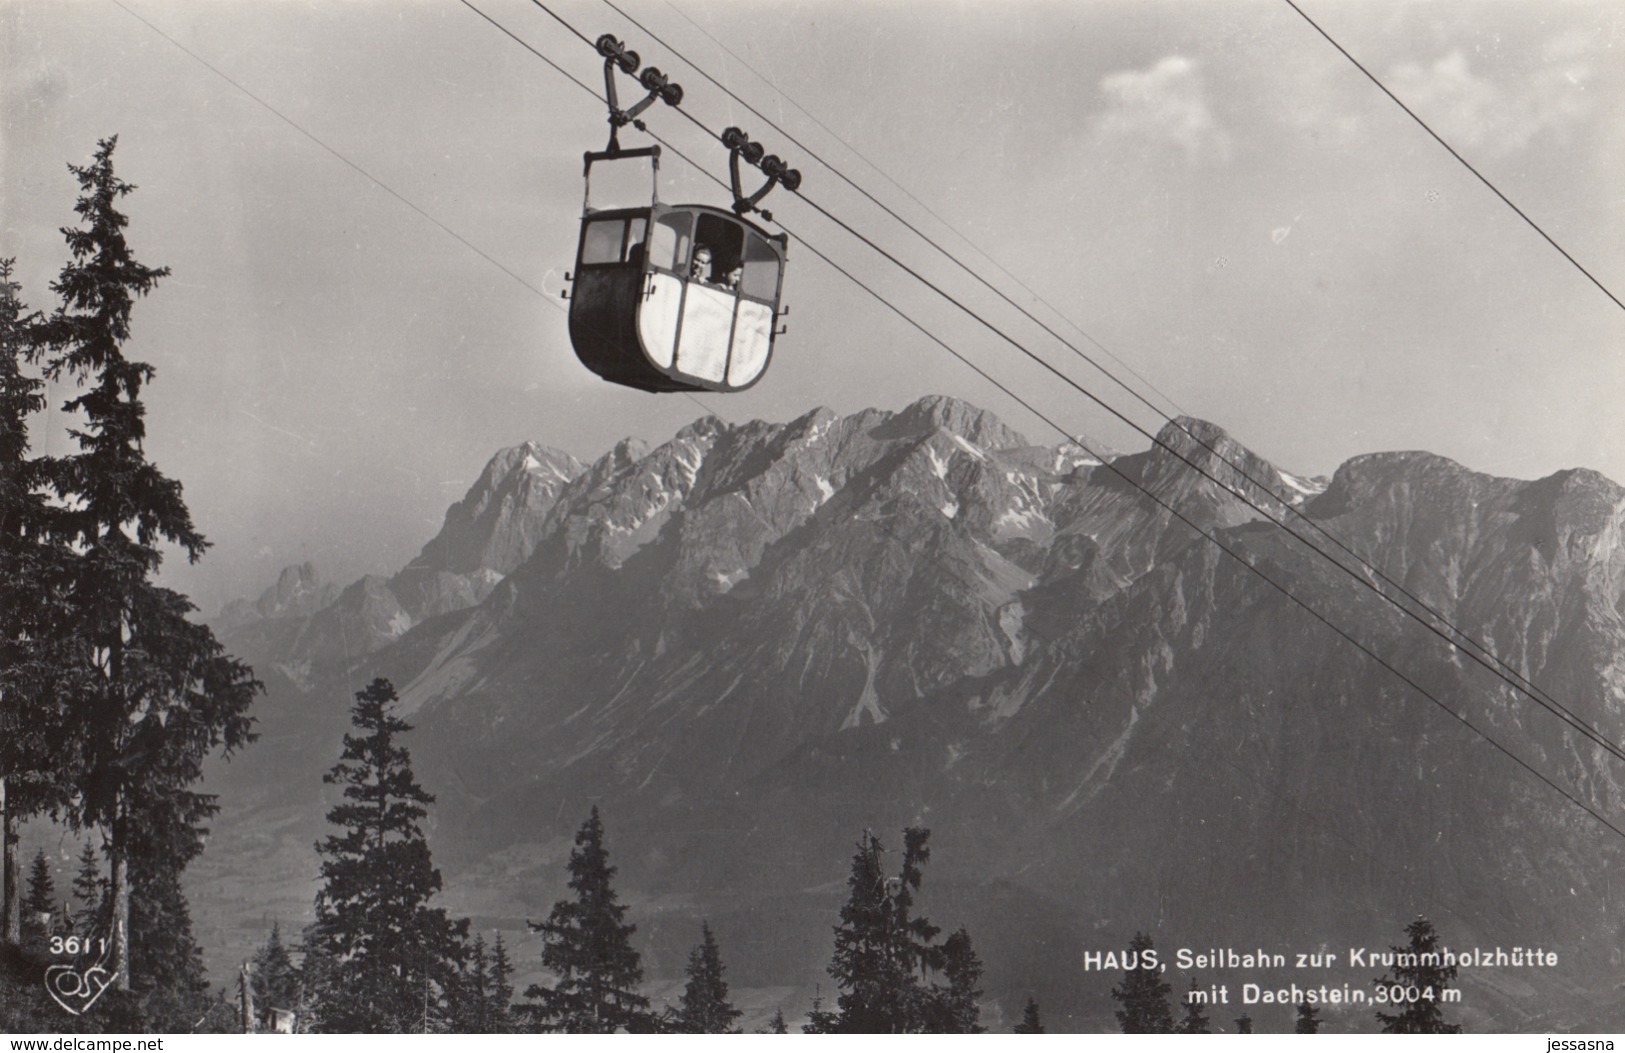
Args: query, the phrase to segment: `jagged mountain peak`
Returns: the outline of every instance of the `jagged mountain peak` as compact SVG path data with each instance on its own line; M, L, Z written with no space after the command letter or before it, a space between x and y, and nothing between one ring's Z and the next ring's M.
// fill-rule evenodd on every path
M568 453L534 441L529 441L498 451L488 462L470 496L482 488L488 490L496 488L517 469L552 477L561 482L574 478L585 467L578 459Z
M680 429L673 438L680 439L691 438L705 440L713 438L727 429L728 425L719 418L713 414L706 414Z
M994 414L961 399L942 395L929 395L918 399L890 418L887 432L908 433L925 433L940 428L957 435L985 449L1000 449L1027 445L1027 440L1019 433L1008 427Z
M256 601L236 600L228 604L221 614L222 623L232 625L243 625L262 619L305 617L315 613L333 602L339 593L336 585L323 582L315 564L309 561L285 567L279 574L277 582L263 591Z

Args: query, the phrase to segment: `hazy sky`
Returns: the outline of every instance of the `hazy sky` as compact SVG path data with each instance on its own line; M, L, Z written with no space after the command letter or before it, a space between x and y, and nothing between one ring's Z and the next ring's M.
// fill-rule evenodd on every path
M456 0L0 0L0 256L17 256L26 299L48 308L77 189L63 165L88 159L98 137L118 133L117 172L141 188L125 202L137 257L175 272L136 312L130 354L159 368L149 392L151 456L183 485L195 520L216 545L201 566L165 568L206 609L261 589L284 564L313 558L333 581L397 569L425 543L495 449L531 438L591 459L627 433L660 442L706 408L729 420L787 420L812 408L898 407L927 392L952 393L991 408L1041 443L1059 438L794 242L785 286L791 325L765 381L741 396L650 396L600 383L574 360L557 296L574 254L582 152L605 142L602 106ZM869 166L876 165L1193 415L1216 421L1286 469L1317 474L1372 449L1427 448L1484 471L1529 478L1584 465L1625 481L1625 316L1281 1L890 3L625 0L624 9L1098 358L1098 352ZM1620 297L1625 290L1625 8L1616 3L1303 1L1305 9ZM600 1L549 4L589 37L612 31L686 87L685 107L712 128L737 123L803 171L803 192L943 283L1049 360L1153 428L1160 422ZM789 196L765 202L794 233L840 261L1069 428L1130 450L1147 444ZM601 85L601 63L590 49L528 0L470 0L591 86ZM656 107L652 127L719 176L727 154L678 114ZM723 200L674 157L663 170L663 200ZM547 296L539 296L420 213L426 213ZM35 434L62 450L60 414ZM788 100L792 98L863 155L855 155Z

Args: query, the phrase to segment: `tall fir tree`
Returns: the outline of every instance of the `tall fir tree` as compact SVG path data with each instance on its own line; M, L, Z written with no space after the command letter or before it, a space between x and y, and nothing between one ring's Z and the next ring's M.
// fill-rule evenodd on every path
M201 949L193 933L189 908L181 887L179 866L141 854L132 860L130 926L132 988L148 1030L176 1032L191 1030L192 1024L209 1011L211 999Z
M533 1002L528 1010L543 1030L570 1033L612 1033L621 1028L633 1033L654 1030L648 999L636 991L643 975L640 956L630 941L637 927L624 921L627 907L619 903L611 882L617 869L609 864L604 842L604 828L596 805L577 833L568 866L574 898L557 901L543 927L542 965L556 976L553 986L531 985L524 995Z
M248 709L260 686L246 666L227 656L208 628L187 618L196 609L185 596L154 584L164 542L180 547L195 562L208 545L193 525L178 482L164 476L146 457L143 386L156 375L152 366L124 358L133 302L151 291L169 271L137 263L125 237L126 218L115 205L134 188L113 173L116 137L101 141L90 165L69 167L82 189L75 210L84 226L63 229L71 257L52 286L61 303L33 332L49 380L73 380L83 391L63 407L84 422L73 434L80 450L52 466L51 486L64 509L65 536L78 554L65 580L68 636L60 641L75 704L63 719L73 755L59 757L80 791L69 803L68 818L81 827L103 826L109 834L112 957L109 967L123 990L132 988L130 945L131 859L151 820L192 832L180 845L164 833L175 864L182 865L202 849L198 825L218 810L214 798L194 791L205 757L220 748L229 754L253 740Z
M1046 1032L1041 1020L1039 1003L1033 998L1029 996L1024 1009L1022 1019L1014 1028L1014 1033L1021 1034L1042 1034Z
M490 984L489 1004L492 1022L492 1033L511 1033L517 1030L513 1009L514 990L512 984L513 967L503 939L502 933L498 930L491 945Z
M739 1033L734 1025L742 1013L729 1002L728 986L723 976L724 968L715 938L707 922L702 922L702 942L691 951L687 966L687 981L673 1020L673 1030L680 1033L703 1034L720 1034Z
M106 933L106 909L108 905L108 883L103 871L103 865L97 854L92 837L87 836L82 845L76 873L71 886L75 903L75 918L80 935L90 935L97 932Z
M25 945L37 947L43 945L49 934L41 919L53 916L56 909L55 898L56 892L50 864L45 852L41 849L36 852L31 865L27 894L22 905L23 921L23 941Z
M62 620L61 588L73 555L55 528L61 514L47 502L46 487L53 461L30 457L29 418L45 407L44 381L23 368L24 360L34 357L36 320L21 301L12 259L0 259L0 943L15 944L22 939L21 869L18 857L21 822L65 802L68 789L68 770L59 760L63 746L58 709L64 698L50 660L55 652L49 643Z
M1211 1034L1211 1023L1205 1012L1205 1002L1194 998L1198 991L1197 979L1192 975L1189 990L1185 999L1184 1015L1176 1029L1177 1033L1186 1034Z
M324 948L317 925L313 922L303 930L297 949L300 955L300 992L295 1014L295 1032L302 1034L318 1034L327 1031L321 1012L323 1005L328 1002L329 996L343 981L343 973Z
M1115 1014L1125 1034L1168 1033L1173 1031L1172 1013L1169 1000L1171 986L1161 981L1159 970L1145 967L1148 952L1155 949L1150 935L1137 932L1128 949L1132 967L1126 968L1121 982L1112 988L1111 996L1123 1005Z
M788 1034L788 1028L783 1013L782 1008L776 1008L773 1017L769 1020L767 1033L774 1034Z
M923 917L913 917L913 894L920 889L924 864L930 859L929 830L909 827L904 833L904 855L899 875L888 878L882 866L883 845L871 831L866 831L853 857L848 882L849 894L835 929L835 948L828 971L840 990L838 1026L840 1031L872 1034L916 1032L924 1028L931 996L923 984L924 973L942 966L942 950L932 942L940 930Z
M821 992L816 993L809 1010L807 1021L800 1027L803 1034L834 1034L840 1031L838 1013L824 1008L824 1003Z
M262 1031L271 1031L275 1010L296 1011L300 1000L302 983L299 971L287 946L281 938L279 921L273 921L273 926L265 944L257 950L252 960L251 985L258 1026Z
M1391 1014L1378 1010L1376 1014L1384 1033L1413 1034L1459 1034L1462 1025L1446 1023L1441 1009L1445 991L1452 988L1457 975L1457 966L1436 961L1440 953L1439 938L1431 923L1424 916L1419 916L1405 928L1409 944L1405 947L1390 947L1397 954L1404 955L1403 963L1394 965L1393 976L1386 975L1374 981L1378 987L1390 990L1397 988L1407 993L1400 1012Z
M482 935L477 935L469 952L453 1004L448 1029L459 1033L478 1034L510 1033L515 1030L510 1008L513 994L510 978L512 967L498 931L494 944L487 946Z
M1305 1001L1298 1004L1294 1030L1296 1034L1319 1034L1321 1023L1319 1009Z
M1238 1034L1250 1034L1254 1033L1254 1022L1250 1015L1245 1013L1235 1019Z
M450 997L450 1030L464 1034L489 1034L490 959L482 934L477 934L464 963L464 968Z
M937 987L932 991L928 1010L930 1019L928 1030L944 1033L962 1034L981 1033L987 1030L980 1025L980 984L983 968L967 931L962 927L947 938L942 947L942 973L947 982L946 987Z
M317 844L322 880L311 938L341 979L318 990L317 1016L324 1031L348 1033L419 1033L437 1029L443 1021L447 997L456 985L467 922L452 923L444 909L428 905L443 884L420 825L435 798L416 783L409 752L398 739L412 728L388 709L398 696L389 681L379 677L357 694L351 720L358 734L345 734L341 759L323 780L342 787L343 801L328 812L327 821L342 830Z

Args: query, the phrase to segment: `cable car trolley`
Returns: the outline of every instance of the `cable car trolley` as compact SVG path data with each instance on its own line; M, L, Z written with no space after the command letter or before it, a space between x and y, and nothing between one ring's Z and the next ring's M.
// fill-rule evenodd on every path
M682 89L651 66L638 77L648 96L626 111L618 107L614 72L637 73L639 57L607 33L596 44L604 58L611 131L607 149L584 154L584 205L575 269L569 276L569 332L576 355L589 370L611 382L651 392L744 390L755 384L767 371L782 314L780 303L788 237L772 234L744 217L753 211L772 218L756 206L776 184L795 191L801 176L736 128L727 128L720 138L730 151L730 172L734 201L731 211L702 204L663 204L658 197L660 146L623 150L618 141L619 128L629 123L643 130L639 115L657 100L676 107L682 100ZM652 187L649 206L598 210L590 204L593 165L645 160L650 162ZM740 159L762 171L767 181L748 197L741 188Z

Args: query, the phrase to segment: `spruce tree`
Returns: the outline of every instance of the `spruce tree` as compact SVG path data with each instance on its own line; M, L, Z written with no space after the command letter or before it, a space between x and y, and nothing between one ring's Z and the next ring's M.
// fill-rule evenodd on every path
M1014 1033L1021 1034L1042 1034L1046 1032L1041 1020L1039 1005L1034 998L1029 997L1024 1008L1022 1019L1014 1029Z
M957 1034L983 1033L986 1029L979 1024L979 1002L982 992L979 986L983 968L966 930L962 927L947 938L942 949L942 970L948 986L932 991L931 1012L934 1025L927 1030Z
M510 1012L512 989L510 981L511 967L499 932L493 945L487 946L482 935L476 935L456 991L450 1016L450 1030L460 1033L475 1034L509 1033L515 1030Z
M1193 976L1190 983L1190 988L1186 998L1184 1015L1176 1030L1182 1034L1206 1034L1211 1033L1210 1021L1204 1010L1205 1003L1194 998L1198 990L1197 979Z
M1315 1034L1319 1033L1321 1022L1318 1009L1306 1001L1298 1003L1294 1033L1301 1034Z
M342 787L343 801L328 812L328 821L342 830L317 843L323 885L316 898L316 918L310 938L339 978L319 989L316 1010L323 1031L344 1033L426 1033L440 1024L447 996L456 984L466 922L453 923L442 909L428 902L443 887L420 824L434 798L415 781L409 751L398 740L412 727L388 711L397 696L390 682L379 677L357 694L351 720L358 733L344 735L342 758L323 780Z
M487 1001L491 1024L490 1033L513 1033L516 1029L513 1008L514 991L511 980L513 969L501 932L497 931L491 946L489 996Z
M648 999L636 991L642 977L641 959L630 940L637 927L624 921L627 908L619 903L611 883L617 868L610 865L603 842L604 828L596 805L577 833L568 866L574 898L557 901L542 928L545 941L541 957L542 965L556 976L553 986L531 985L524 996L533 1001L529 1010L543 1030L570 1033L612 1033L618 1029L637 1032L654 1029Z
M803 1034L835 1034L840 1030L838 1015L834 1012L824 1008L821 992L816 994L809 1010L807 1022L800 1028Z
M1133 967L1125 969L1122 981L1112 989L1111 996L1123 1005L1115 1014L1125 1034L1168 1033L1173 1031L1172 1013L1169 1001L1171 987L1162 981L1156 968L1144 968L1147 952L1155 948L1149 935L1137 932L1129 946L1129 952L1133 957Z
M768 1033L773 1034L788 1034L787 1025L781 1008L776 1008L775 1012L768 1025Z
M300 1000L302 984L298 969L287 947L282 941L279 922L273 920L273 926L266 942L255 952L251 974L251 982L254 1004L261 1030L269 1031L274 1021L273 1010L296 1011Z
M714 936L707 923L702 921L702 942L691 951L687 967L687 980L674 1021L674 1030L681 1033L702 1034L721 1034L738 1033L733 1023L743 1014L728 1001L728 986L723 977L724 968Z
M323 1006L337 999L338 989L343 982L343 974L325 950L316 924L312 923L303 930L298 947L300 955L300 990L295 1019L296 1034L318 1034L327 1031L321 1012Z
M1387 991L1399 990L1405 994L1400 1012L1391 1014L1378 1010L1376 1014L1385 1033L1416 1034L1456 1034L1462 1031L1461 1025L1446 1023L1441 1010L1444 992L1452 987L1457 975L1457 967L1436 961L1440 951L1438 935L1426 917L1419 916L1405 930L1409 940L1407 948L1391 947L1393 951L1406 957L1394 967L1393 977L1386 975L1374 981L1378 987ZM1396 1000L1390 997L1389 1005Z
M132 985L147 1030L174 1032L185 1031L208 1011L211 1000L201 950L193 934L189 908L180 884L180 868L166 860L140 855L131 862L130 936Z
M835 948L828 971L838 986L839 1029L845 1033L906 1033L923 1029L931 996L922 983L923 974L942 967L942 949L932 942L940 930L923 917L912 917L913 894L920 889L923 865L929 860L928 829L908 828L904 835L904 857L899 875L888 878L881 864L884 848L872 832L866 830L853 857L848 882L849 896L840 913L841 923L835 929Z
M489 1034L490 959L482 934L477 934L465 962L457 984L451 994L451 1031L464 1034Z
M36 946L43 945L49 934L41 919L52 916L55 910L55 886L46 852L42 849L37 851L31 867L26 898L22 907L24 918L24 943Z
M1238 1034L1253 1034L1253 1021L1249 1014L1245 1014L1235 1019Z
M183 865L202 848L197 826L218 810L213 798L193 791L206 756L222 747L228 755L253 739L247 709L260 687L246 666L227 656L208 628L187 618L196 609L185 596L154 584L164 542L177 545L195 562L208 545L191 521L178 484L146 459L143 387L156 374L152 366L124 358L132 306L169 272L137 263L125 238L126 217L114 206L134 188L113 174L114 139L101 140L90 166L69 166L82 191L75 208L84 226L63 229L71 257L52 286L60 306L33 330L35 352L43 356L48 379L75 381L83 391L63 407L84 422L73 434L80 451L52 465L50 485L65 510L64 535L78 554L65 578L67 634L59 638L74 703L64 715L64 741L73 743L72 755L58 758L75 779L79 793L68 801L67 816L77 827L106 827L111 868L111 962L120 989L131 989L130 928L131 859L137 843L150 836L143 823L151 819L193 832L174 864Z
M13 278L14 260L0 258L0 943L15 944L22 940L21 873L18 854L21 821L64 802L67 794L67 767L61 761L65 744L59 731L58 708L63 696L50 660L55 651L47 644L60 624L62 575L73 556L52 528L60 515L47 504L45 489L52 461L30 457L29 418L46 407L42 379L23 371L23 359L33 357L36 317L27 312Z
M91 838L87 837L82 846L76 873L71 886L76 906L76 921L80 935L106 934L107 880L102 871L102 861L98 859L95 847Z

